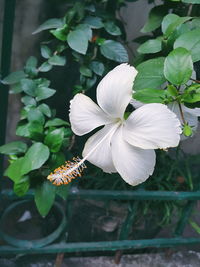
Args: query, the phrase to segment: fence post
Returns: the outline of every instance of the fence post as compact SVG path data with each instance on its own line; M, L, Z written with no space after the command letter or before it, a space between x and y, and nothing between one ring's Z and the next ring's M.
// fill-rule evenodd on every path
M15 6L16 0L4 0L4 17L3 21L2 42L1 52L0 75L0 79L1 79L8 75L10 70L11 58L12 45L13 33L14 20L15 12ZM0 82L0 145L3 145L5 143L6 129L7 116L8 98L8 86L4 85ZM2 176L3 172L3 155L0 155L0 177Z

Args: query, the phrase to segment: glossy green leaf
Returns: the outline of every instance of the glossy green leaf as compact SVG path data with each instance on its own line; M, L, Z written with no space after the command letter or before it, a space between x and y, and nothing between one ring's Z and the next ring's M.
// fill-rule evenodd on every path
M42 31L55 28L59 28L63 26L64 24L63 19L53 18L54 19L50 19L46 21L37 28L33 33L34 34L38 33Z
M25 96L21 98L22 103L24 103L24 105L29 105L36 106L36 102L34 98L30 96L26 95Z
M102 76L105 70L104 64L100 62L96 61L92 61L90 64L90 67L94 73L100 76Z
M17 83L21 81L21 79L25 78L27 75L23 72L25 71L17 71L15 72L14 72L5 77L1 82L4 84L9 85Z
M51 70L53 66L54 65L49 64L48 62L44 62L39 68L38 70L41 72L47 72Z
M57 187L56 190L56 194L60 196L63 200L66 200L69 194L70 186L70 184L66 185L62 185Z
M166 80L163 73L164 63L164 58L162 57L158 57L160 58L151 59L146 61L142 63L137 66L138 73L134 82L133 90L136 91L147 88L150 88L159 89L161 86Z
M50 158L48 162L48 164L50 167L51 171L52 171L59 167L65 163L65 157L64 153L59 151L60 152L54 153L52 153Z
M14 192L17 196L21 197L25 195L29 189L30 185L29 176L27 175L22 177L21 176L20 180L14 183L14 189L13 187Z
M128 62L128 55L126 50L122 44L118 42L112 40L108 40L104 42L100 47L101 54L107 58L115 61L118 62L122 63L123 62Z
M187 50L191 52L193 62L200 60L200 28L193 30L185 33L180 36L175 42L174 44L174 48L182 47L187 49Z
M56 187L51 184L49 181L42 183L43 184L37 186L35 193L34 199L36 204L36 206L40 214L45 217L47 215L51 208L54 202L55 197L55 193Z
M24 157L20 157L22 158L19 158L10 164L8 168L6 169L5 174L7 176L13 181L17 183L18 182L19 182L22 176L22 174L21 170L24 163Z
M112 35L116 36L121 35L121 31L120 29L114 22L110 21L105 23L104 22L104 27L107 32Z
M49 47L45 45L41 45L41 53L42 57L44 57L46 59L50 58L52 56L52 52Z
M54 119L48 121L45 125L45 127L51 127L62 126L67 125L67 126L71 125L67 122L63 120L58 118L54 118Z
M173 14L167 14L163 19L161 26L162 31L165 35L167 29L169 26L180 18L178 15L171 13Z
M178 27L187 21L191 19L191 17L181 17L179 18L174 22L168 26L165 33L165 37L169 37Z
M172 84L179 85L186 83L190 78L192 74L193 69L193 65L191 56L189 51L184 48L179 47L174 50L169 54L165 60L164 67L164 74L167 80L171 82Z
M155 39L153 40L149 40L144 43L138 47L140 48L137 49L138 52L143 54L156 53L160 51L161 51L162 47L162 43L161 40Z
M44 104L39 105L38 108L42 113L48 117L51 117L51 110L48 105L43 103Z
M44 87L38 87L36 90L36 100L38 101L42 101L40 100L46 99L50 97L55 94L56 90L50 88Z
M29 122L34 121L36 121L40 123L40 124L44 124L45 120L43 113L37 108L32 108L28 111L27 116Z
M152 8L149 14L149 16L147 21L143 28L142 27L141 32L145 33L153 31L159 27L160 27L162 20L164 16L167 12L167 9L162 5L158 6L157 6L153 8Z
M25 153L26 149L27 151L27 146L24 142L20 141L16 141L0 146L0 153L8 155L13 155L18 154Z
M27 94L31 96L35 96L36 95L36 91L37 85L35 81L31 79L22 79L21 82L21 86L23 91Z
M104 26L102 22L101 18L92 16L87 16L84 21L84 23L89 25L91 28L98 29L103 27Z
M51 152L55 152L54 153L59 151L62 145L64 137L64 130L63 128L60 128L56 129L48 133L44 140L44 144L48 146Z
M139 90L133 94L133 98L143 103L164 103L165 95L166 97L166 92L163 90L154 89L148 88L143 89Z
M30 76L36 76L38 72L37 67L37 58L32 56L31 55L28 59L24 68L25 73L26 73Z
M182 0L182 2L187 3L196 4L200 4L200 0Z
M88 46L88 37L83 30L73 30L75 31L71 31L68 35L67 40L68 45L74 50L81 54L86 54Z
M66 58L63 56L55 55L53 56L48 59L48 63L52 65L64 66L66 63Z
M38 169L46 162L49 157L49 150L47 146L41 143L37 142L38 143L34 143L28 150L25 155L23 160L23 164L21 170L22 175L26 174L31 171L37 169Z
M186 89L182 95L181 101L182 100L184 102L188 103L192 103L199 102L200 100L200 85L198 84L194 84L196 85L192 85Z
M86 24L79 24L76 28L76 30L81 30L86 36L88 40L91 40L92 38L92 31L90 26Z
M82 75L88 77L92 77L92 72L89 68L85 66L81 66L79 70Z
M49 31L59 40L64 41L68 40L67 39L67 32L68 26L65 24L62 28L58 28L54 30Z
M43 131L43 125L37 121L32 121L28 123L22 123L20 122L17 127L16 131L16 135L24 137L33 138L35 141L35 139L39 140L38 137L40 137L42 135Z

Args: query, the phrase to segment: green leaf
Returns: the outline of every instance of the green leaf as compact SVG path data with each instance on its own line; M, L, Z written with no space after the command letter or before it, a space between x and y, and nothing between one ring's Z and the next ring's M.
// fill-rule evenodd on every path
M163 20L162 26L162 30L165 35L165 37L169 37L177 28L178 27L185 22L191 19L191 17L180 17L174 14L168 14Z
M166 80L163 73L164 63L164 58L162 57L158 57L160 58L151 59L146 61L142 63L137 66L138 73L134 82L133 90L136 91L147 88L150 88L159 89L160 87Z
M39 68L38 70L41 72L47 72L52 69L52 65L47 62L44 62Z
M118 42L112 40L108 40L104 42L100 47L101 54L107 58L115 61L118 62L122 63L123 62L128 62L128 55L126 50L122 44Z
M23 91L21 85L21 83L19 82L17 83L12 85L11 89L9 93L12 94L17 94L22 92Z
M40 100L46 99L50 97L55 94L56 90L50 88L44 87L38 87L36 90L36 100L38 101L42 101Z
M190 220L189 222L193 229L199 234L200 234L200 226L195 222ZM197 1L199 0L195 0Z
M199 61L200 59L200 30L199 28L194 30L184 33L176 40L174 44L174 48L182 47L187 49L187 50L191 52L193 62Z
M161 6L157 6L153 8L152 8L149 14L148 20L147 21L143 28L141 30L142 33L145 33L153 31L159 27L160 27L162 20L164 16L168 11L163 5L159 5Z
M59 167L65 163L65 156L63 152L59 152L55 153L52 153L49 161L48 162L48 166L49 164L50 168L52 171Z
M49 150L47 146L43 144L38 142L39 143L34 143L28 150L25 155L23 160L23 164L21 170L21 174L23 175L33 170L38 169L46 162L49 157Z
M36 188L34 200L35 200L36 206L40 214L45 217L47 215L51 208L54 202L55 197L55 193L56 187L52 185L52 184L47 181L48 182L45 182L41 185L40 185Z
M163 34L165 34L167 29L169 26L180 18L178 15L174 14L167 14L163 19L161 26Z
M5 174L7 176L13 181L17 183L18 182L19 182L22 176L21 169L24 163L24 157L20 157L22 158L19 158L10 164L8 168L6 169Z
M88 45L88 37L83 30L74 30L69 33L67 37L67 42L70 47L71 48L76 51L80 53L85 55L87 51Z
M38 72L37 67L37 58L32 56L30 57L29 57L24 68L25 73L26 73L31 76L36 76Z
M96 61L92 61L90 64L90 67L94 73L100 76L102 76L105 70L104 64L100 62Z
M63 185L56 187L56 194L60 196L63 200L66 200L68 196L70 188L70 184L66 185Z
M44 104L39 105L38 108L42 113L48 117L51 117L51 110L48 105L43 103Z
M139 90L133 94L133 98L143 103L164 103L164 99L166 98L166 92L163 90L154 89L148 88L143 89Z
M32 121L28 123L23 124L25 123L24 122L22 123L20 122L17 127L16 131L16 135L24 137L33 138L34 140L40 138L43 132L43 125L37 121Z
M0 153L8 155L17 155L23 153L27 150L27 146L24 142L20 141L16 141L0 146Z
M17 83L21 81L21 79L25 78L27 75L23 72L25 71L16 71L18 72L14 72L5 77L1 82L6 85L9 85Z
M44 140L44 144L48 146L51 152L55 152L54 153L59 151L62 145L64 137L64 128L58 128L60 129L56 129L48 133Z
M21 86L23 91L27 94L34 97L36 94L36 89L37 85L35 81L30 79L22 79L21 82Z
M182 0L182 2L187 3L196 4L200 4L200 0Z
M153 40L149 40L144 43L138 47L140 48L137 49L138 52L143 54L156 53L160 51L161 51L162 47L162 43L161 40L155 39Z
M45 125L45 127L53 127L67 125L67 126L71 125L67 122L63 120L58 118L54 118L54 119L48 121Z
M66 63L66 58L63 56L53 55L55 56L53 56L48 59L48 63L52 65L64 66Z
M186 83L190 78L192 74L193 68L193 64L191 56L189 52L189 51L184 48L179 47L174 50L166 57L164 65L164 74L167 80L171 82L172 84L179 85Z
M86 24L79 24L76 28L76 30L80 30L86 35L88 40L91 40L92 38L92 31L90 26Z
M90 16L87 16L84 21L84 23L89 25L91 28L95 29L99 29L103 27L104 26L101 19L102 18Z
M200 100L200 86L199 84L196 84L192 85L186 89L182 95L181 100L184 102L188 103L192 103L199 102Z
M104 27L107 32L112 35L116 36L121 35L121 31L120 29L114 22L110 21L105 23L104 22Z
M82 75L88 77L92 77L92 71L88 68L85 66L81 66L79 70Z
M35 34L45 30L56 28L59 28L63 26L64 24L63 19L53 18L54 19L50 19L46 21L37 28L32 34Z
M46 59L50 58L52 56L52 52L49 47L45 45L41 45L41 53L42 57L44 57Z
M32 109L31 107L27 114L27 117L29 122L34 121L36 121L40 123L40 124L44 124L45 120L43 113L37 108L32 107Z
M25 195L29 189L30 185L29 176L27 175L22 177L21 177L19 181L15 182L14 187L14 191L16 195L20 197Z
M67 31L68 27L66 24L61 28L57 28L56 30L52 30L50 31L58 40L65 41L67 40Z
M21 98L22 103L26 104L24 105L29 105L36 106L36 102L34 98L30 96L26 96L28 95L25 96Z

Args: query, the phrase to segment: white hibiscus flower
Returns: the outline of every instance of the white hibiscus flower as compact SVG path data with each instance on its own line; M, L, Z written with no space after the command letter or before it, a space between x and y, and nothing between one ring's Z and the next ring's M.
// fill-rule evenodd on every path
M102 80L97 87L97 99L98 105L94 103L91 99L83 94L78 94L72 99L70 107L70 120L72 128L75 134L80 136L85 134L100 126L104 127L91 136L86 143L83 152L83 159L73 167L73 171L87 160L100 168L105 172L110 173L118 172L125 181L131 185L136 185L142 183L153 173L155 164L155 154L154 149L160 148L165 149L169 147L176 147L180 140L180 136L181 132L180 123L175 114L162 104L147 104L132 112L126 120L124 118L125 111L132 98L132 90L133 82L137 73L136 69L126 64L121 64L108 73ZM63 175L68 175L70 170L66 170ZM54 181L57 174L49 178Z

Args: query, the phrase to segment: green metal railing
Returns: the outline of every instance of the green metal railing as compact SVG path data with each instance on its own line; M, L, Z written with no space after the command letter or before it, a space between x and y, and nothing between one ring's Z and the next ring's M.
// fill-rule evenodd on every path
M119 240L113 241L87 242L80 242L72 243L62 242L50 245L40 248L18 248L11 246L4 245L0 246L0 254L31 254L36 253L40 254L49 253L77 252L100 251L118 251L130 249L138 249L150 247L170 247L179 245L200 244L200 238L183 238L182 234L190 216L196 201L200 199L200 191L188 192L155 191L146 191L140 189L136 191L120 191L86 190L71 190L69 194L69 200L82 199L107 200L129 200L129 207L128 212L121 229L119 236ZM136 240L128 240L131 227L134 221L137 208L140 201L145 201L147 200L172 201L176 200L179 201L183 200L187 201L176 227L173 236L170 238L160 238ZM11 57L11 46L12 42L14 18L15 4L15 0L5 0L4 11L4 17L1 62L1 79L9 73ZM6 123L8 100L8 90L7 86L0 84L0 112L1 116L0 123L0 145L5 142ZM11 190L5 190L1 192L0 197L8 200L17 198ZM1 156L0 161L0 174L2 177L3 167L3 159ZM26 196L27 199L32 198L34 193L30 191Z

